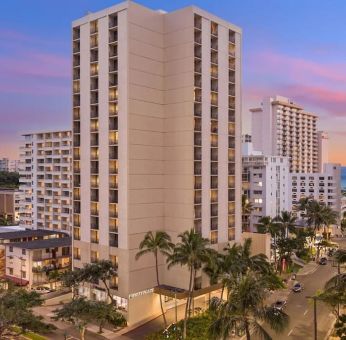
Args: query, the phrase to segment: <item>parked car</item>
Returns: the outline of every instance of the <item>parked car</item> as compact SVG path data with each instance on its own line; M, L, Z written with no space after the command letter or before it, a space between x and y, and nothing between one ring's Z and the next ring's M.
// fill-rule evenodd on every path
M328 260L327 259L326 257L321 257L319 260L319 264L322 265L327 265Z
M292 289L292 291L297 293L302 291L303 289L303 287L301 283L297 282L298 283L295 283Z
M47 287L43 286L40 286L32 288L32 290L38 293L43 294L51 292L51 289Z
M287 303L287 301L283 300L278 300L272 304L272 307L277 310L281 310L282 311Z

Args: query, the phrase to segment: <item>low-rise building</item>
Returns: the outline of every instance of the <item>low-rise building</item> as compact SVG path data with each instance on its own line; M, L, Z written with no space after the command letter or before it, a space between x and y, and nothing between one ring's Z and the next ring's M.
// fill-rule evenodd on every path
M61 237L59 238L52 238L41 240L34 240L25 242L5 243L6 261L6 272L5 277L18 285L27 286L30 288L49 282L49 272L54 270L61 271L67 270L71 268L71 243L72 241L70 237Z
M6 245L11 244L22 244L30 242L37 242L41 241L44 242L51 239L62 238L66 238L68 235L62 232L51 231L47 230L36 230L24 229L20 227L0 227L0 278L4 278L6 275L6 268L7 264L6 257ZM70 241L70 247L71 245L71 239Z
M20 193L18 190L12 189L0 189L0 218L6 219L9 223L14 224L18 222L19 222L19 211L20 197Z
M319 173L290 173L290 186L289 190L290 194L289 209L293 211L300 220L301 214L299 211L299 201L304 198L308 198L313 199L328 206L340 214L341 212L341 168L340 164L328 163L323 166L323 172Z

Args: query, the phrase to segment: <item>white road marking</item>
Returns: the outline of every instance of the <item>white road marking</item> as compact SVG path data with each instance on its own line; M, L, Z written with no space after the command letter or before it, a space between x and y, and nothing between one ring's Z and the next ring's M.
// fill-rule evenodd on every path
M290 336L294 329L293 327L288 334L287 336Z

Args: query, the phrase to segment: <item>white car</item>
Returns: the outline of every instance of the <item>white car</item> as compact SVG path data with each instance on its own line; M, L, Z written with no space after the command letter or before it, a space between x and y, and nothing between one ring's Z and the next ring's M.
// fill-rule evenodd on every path
M40 286L32 288L32 290L38 293L43 294L51 292L50 288L43 286Z

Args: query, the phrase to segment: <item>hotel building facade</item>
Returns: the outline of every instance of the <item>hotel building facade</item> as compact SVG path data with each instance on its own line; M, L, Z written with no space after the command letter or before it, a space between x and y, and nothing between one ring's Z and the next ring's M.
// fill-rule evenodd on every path
M301 215L299 208L299 200L305 198L313 199L328 206L340 215L341 213L341 168L340 164L326 163L323 167L322 172L318 173L290 173L290 194L289 209L294 212L296 216L300 219Z
M290 172L296 172L311 173L319 171L319 160L318 147L317 128L316 126L318 118L315 114L306 111L300 106L294 103L290 99L276 95L275 97L268 97L263 99L261 107L250 109L252 116L252 138L254 149L263 152L264 155L283 156L289 157L290 163Z
M61 231L70 233L71 229L72 213L72 148L71 131L50 131L27 134L23 135L24 140L20 150L21 165L20 166L20 201L19 205L20 225L27 228Z
M288 211L290 204L290 189L289 185L290 175L289 170L290 166L288 157L264 155L260 152L253 150L250 134L243 136L242 148L243 194L247 201L251 203L252 211L248 213L243 213L242 220L243 231L256 232L259 220L265 216L269 216L273 218L281 214L282 211Z
M146 232L164 230L176 241L178 234L192 228L211 240L213 247L222 249L228 242L240 241L241 232L241 32L239 28L196 7L189 7L170 13L152 10L128 1L96 13L91 13L73 23L73 255L73 266L77 268L100 259L109 259L118 265L118 275L111 283L115 299L126 312L129 324L134 325L159 313L158 297L155 293L155 260L149 255L135 261L135 255ZM167 271L164 259L160 258L159 267L161 283L181 291L188 287L187 270L177 267ZM106 298L104 292L96 287L84 287L80 292L94 299ZM208 286L209 281L198 273L198 288Z

